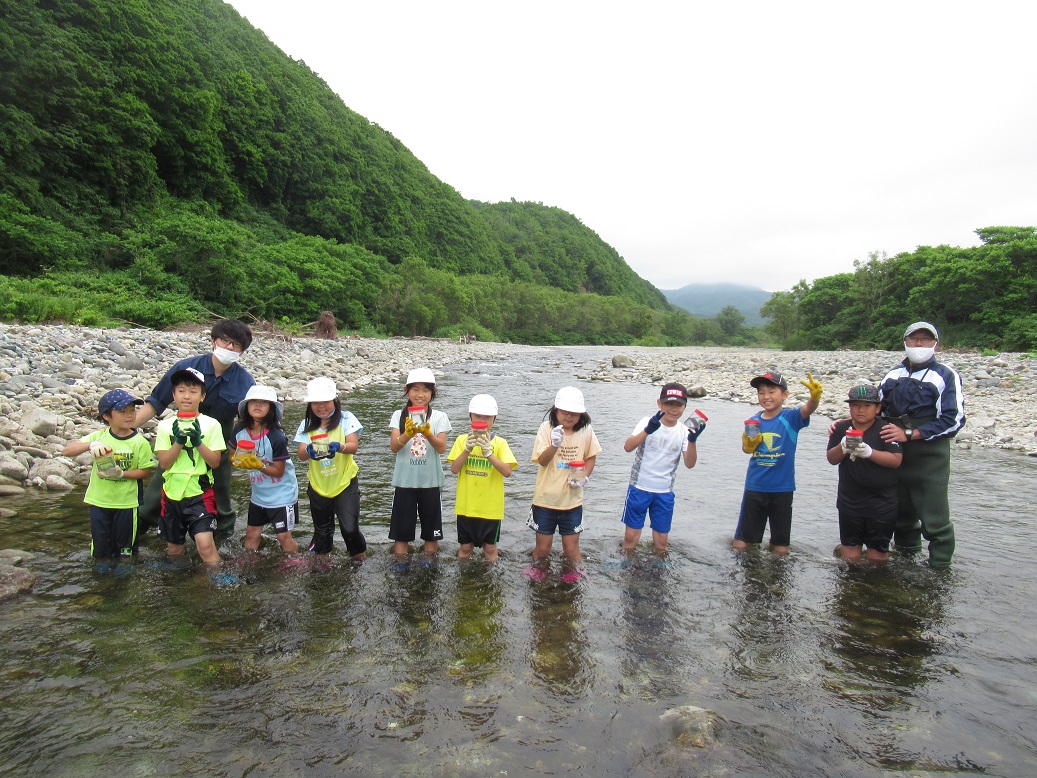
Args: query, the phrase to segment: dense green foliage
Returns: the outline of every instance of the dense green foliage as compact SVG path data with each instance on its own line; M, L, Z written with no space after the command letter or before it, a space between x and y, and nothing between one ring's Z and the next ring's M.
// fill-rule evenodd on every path
M671 312L661 293L638 276L593 232L567 212L533 203L484 204L465 201L453 188L437 179L392 135L352 111L303 63L286 56L220 0L3 0L0 30L0 272L7 293L0 317L99 323L116 319L163 327L212 313L307 321L330 309L345 328L380 326L387 333L428 333L465 325L480 333L540 342L665 339L661 323Z
M990 227L976 230L983 244L967 248L919 246L914 252L899 254L890 258L873 254L868 260L855 262L855 272L817 279L811 285L802 280L792 290L775 293L760 311L772 320L766 327L772 337L789 349L900 348L905 325L919 319L930 321L940 329L942 346L1025 350L1037 349L1037 227Z

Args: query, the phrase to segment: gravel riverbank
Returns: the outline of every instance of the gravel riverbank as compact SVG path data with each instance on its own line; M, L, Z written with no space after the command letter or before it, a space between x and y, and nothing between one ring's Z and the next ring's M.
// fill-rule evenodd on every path
M96 402L107 389L123 387L145 398L173 361L209 350L208 332L186 333L131 329L94 329L66 326L0 325L0 517L12 514L13 503L36 490L66 491L84 482L89 470L89 454L74 460L58 455L64 444L96 428ZM660 349L618 348L603 349L603 358L591 373L574 372L563 378L658 383L676 379L708 396L748 404L755 402L755 392L748 387L748 378L773 366L787 376L794 399L806 398L798 380L810 370L826 387L819 413L832 417L845 413L845 391L857 383L874 383L903 356L895 352L784 352L771 350L698 347ZM259 334L242 362L258 382L276 386L282 399L301 402L306 380L319 374L332 377L344 394L371 383L400 381L407 370L416 365L435 367L471 360L500 359L538 347L493 343L461 344L445 340L340 338L333 341ZM956 367L964 379L968 425L957 437L957 445L1005 448L1037 456L1037 360L1021 354L982 355L948 352L940 358ZM555 365L565 348L543 348L545 361Z

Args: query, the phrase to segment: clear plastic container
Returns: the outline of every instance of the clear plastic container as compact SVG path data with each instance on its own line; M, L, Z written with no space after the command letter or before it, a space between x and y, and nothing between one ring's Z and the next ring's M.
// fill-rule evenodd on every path
M181 433L186 434L189 430L198 428L198 412L177 412L178 425ZM189 441L185 444L189 447L193 444Z
M751 439L757 437L760 433L760 421L754 418L745 420L744 425L744 435Z
M471 424L471 430L470 437L477 440L487 436L489 425L487 422L479 421L473 421ZM488 446L481 446L484 456L488 456L490 452Z
M426 419L426 406L409 406L407 409L408 414L411 421L414 425L420 425L425 423Z
M569 473L569 479L577 481L585 477L585 470L586 462L578 460L573 460L568 463Z
M863 438L863 432L859 430L850 428L845 432L846 447L852 451L857 449L861 443Z
M235 451L231 459L232 465L240 467L254 459L256 459L255 450L256 447L254 441L242 440L237 443Z
M121 476L123 472L119 466L114 456L114 453L109 450L107 454L103 454L95 459L96 466L99 474L106 478L117 478Z
M691 415L688 418L684 420L684 424L691 430L698 430L702 428L708 420L708 418L700 409L695 409Z
M326 456L329 452L329 447L328 434L323 432L315 432L310 434L310 441L315 454L318 456Z

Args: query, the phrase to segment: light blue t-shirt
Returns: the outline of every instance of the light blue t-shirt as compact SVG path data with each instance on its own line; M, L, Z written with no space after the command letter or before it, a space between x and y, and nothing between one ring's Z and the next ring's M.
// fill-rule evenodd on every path
M283 477L274 478L257 470L246 470L252 487L251 502L263 508L276 508L293 505L298 501L298 483L294 464L290 457L286 437L283 431L278 429L270 430L258 439L252 439L247 429L242 429L235 435L235 448L238 441L250 440L255 443L255 455L267 464L282 461L286 462Z
M810 417L804 419L798 407L793 409L783 409L778 416L768 420L762 417L762 411L751 417L760 420L760 433L764 438L749 460L745 490L774 493L795 491L795 455L799 431L809 425Z
M392 481L393 487L414 488L425 488L442 487L446 481L441 457L420 432L406 445L397 452ZM433 409L428 423L434 436L444 431L449 432L452 428L446 414L440 411ZM391 418L390 429L399 429L401 410L396 410Z

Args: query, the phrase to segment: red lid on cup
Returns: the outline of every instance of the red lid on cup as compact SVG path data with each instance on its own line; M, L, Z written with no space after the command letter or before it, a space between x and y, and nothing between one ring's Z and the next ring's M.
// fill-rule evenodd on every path
M473 430L480 430L480 431L488 429L488 423L480 421L474 421L470 423Z
M198 416L198 412L193 412L179 411L177 414L178 418L185 419L192 419Z
M237 448L252 451L255 449L256 445L253 441L247 440L242 440L237 442Z
M584 468L586 463L583 461L576 460L568 462L568 467L575 469Z
M863 431L855 429L849 429L845 432L846 436L863 437Z
M320 433L315 433L310 435L311 442L320 439L322 440L328 437L328 434L322 432Z
M708 422L708 417L700 410L695 408L694 413L698 416L704 421Z
M407 411L409 413L423 413L425 410L425 406L408 406Z
M760 423L758 419L752 418L753 419L748 419L743 423L745 424L758 425Z

